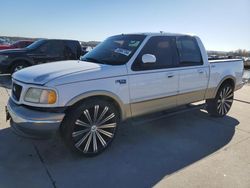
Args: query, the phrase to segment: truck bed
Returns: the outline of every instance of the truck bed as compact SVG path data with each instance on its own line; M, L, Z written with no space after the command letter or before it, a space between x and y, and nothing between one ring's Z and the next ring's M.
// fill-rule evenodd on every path
M222 60L211 60L209 61L210 65L210 77L209 84L208 88L215 88L220 85L220 82L226 77L224 76L230 75L230 78L233 78L235 83L235 89L237 89L241 86L243 82L242 79L244 67L243 62L243 60L239 59L224 59Z
M209 60L210 65L211 64L216 63L222 63L235 62L242 62L242 60L240 59L220 59L216 60Z

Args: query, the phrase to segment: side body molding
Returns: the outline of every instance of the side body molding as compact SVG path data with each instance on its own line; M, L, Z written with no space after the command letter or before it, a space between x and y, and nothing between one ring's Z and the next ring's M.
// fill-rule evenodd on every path
M34 63L30 58L24 57L17 57L13 59L12 58L11 63L12 63L16 61L24 61L30 64L30 65L34 65Z

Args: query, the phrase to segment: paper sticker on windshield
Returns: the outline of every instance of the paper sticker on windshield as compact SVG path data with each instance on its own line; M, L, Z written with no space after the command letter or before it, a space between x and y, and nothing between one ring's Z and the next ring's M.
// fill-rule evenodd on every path
M124 49L120 48L118 48L114 50L114 52L127 56L128 56L132 53L130 52L132 51Z
M130 41L129 46L130 47L137 47L140 43L140 41Z

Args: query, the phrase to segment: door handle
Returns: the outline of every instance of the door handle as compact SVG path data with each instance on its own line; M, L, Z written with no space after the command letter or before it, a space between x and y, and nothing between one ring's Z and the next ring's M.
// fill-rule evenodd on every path
M204 71L202 70L198 70L199 75L200 74L204 74Z
M166 74L167 78L173 78L175 75L172 73L168 73Z

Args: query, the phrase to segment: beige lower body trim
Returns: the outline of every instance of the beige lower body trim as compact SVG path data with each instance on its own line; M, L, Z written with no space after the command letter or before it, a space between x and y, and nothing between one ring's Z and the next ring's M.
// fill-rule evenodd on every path
M192 103L195 102L202 101L202 100L215 98L217 92L217 88L215 87L213 88L209 88L205 90L199 90L197 91L180 94L174 96L170 96L162 98L155 99L134 103L131 104L131 111L127 108L128 111L126 113L132 116L127 116L127 118L132 117L143 115L159 111L165 110L179 106ZM244 83L237 85L236 84L235 91L243 87Z
M131 104L131 109L132 115L133 117L141 115L145 115L146 114L155 112L160 111L174 107L176 107L176 96L171 96L167 97L150 100L134 103Z
M214 88L209 88L207 89L205 97L206 99L210 99L215 98L217 89L216 87L212 87Z
M204 100L205 96L206 90L197 90L199 91L194 91L181 94L180 93L177 97L177 106L183 105L191 103L200 101Z
M147 114L159 111L165 110L190 103L199 101L204 100L206 90L200 90L198 91L190 92L177 95L160 98L134 103L131 104L131 114L133 117Z
M131 110L130 106L132 105L129 104L123 104L122 109L121 107L122 112L122 116L121 117L123 121L127 119L132 117Z

